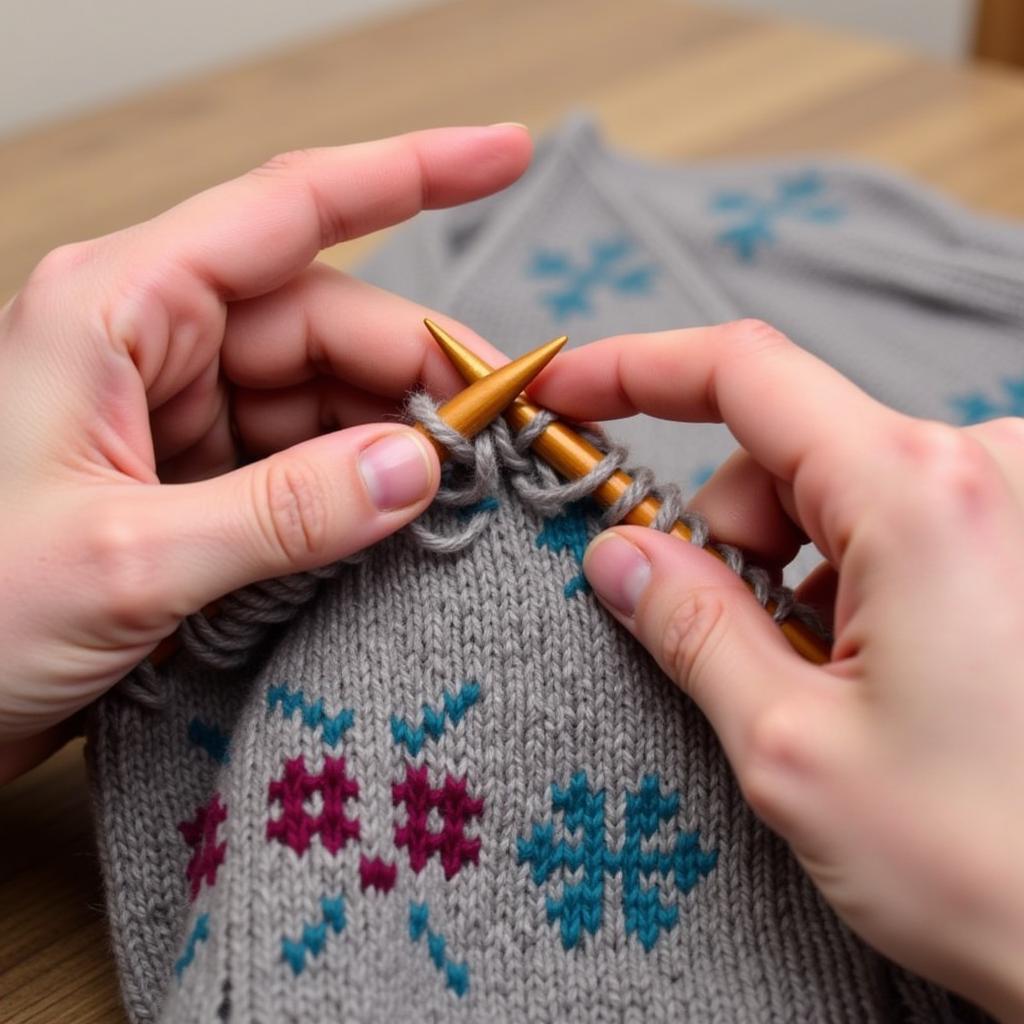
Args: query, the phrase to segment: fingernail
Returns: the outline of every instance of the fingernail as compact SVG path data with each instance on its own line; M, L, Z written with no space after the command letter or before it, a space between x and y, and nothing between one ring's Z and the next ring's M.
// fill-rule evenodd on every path
M425 445L413 431L407 431L388 436L375 442L361 452L358 465L370 497L376 507L383 511L403 508L421 499L428 491L432 476L432 468Z
M624 615L633 616L639 600L650 579L651 565L646 556L634 545L613 531L601 534L590 545L585 554L583 568L588 581L599 596Z
M489 128L495 128L514 127L529 131L528 126L520 122L514 122L511 121L507 122L501 122L490 125Z

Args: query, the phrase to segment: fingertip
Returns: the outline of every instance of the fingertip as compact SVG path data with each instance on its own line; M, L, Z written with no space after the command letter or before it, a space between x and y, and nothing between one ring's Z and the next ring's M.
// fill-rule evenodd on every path
M532 158L533 150L533 140L529 129L525 124L518 122L502 122L490 126L489 131L494 134L500 134L511 148L512 152L523 164L524 169Z
M413 143L423 178L422 207L426 209L442 208L484 197L502 190L517 180L529 166L533 149L530 135L519 126L476 126L472 127L430 129L414 135Z
M652 564L645 552L634 544L624 535L613 529L603 532L592 540L585 552L582 566L585 576L599 598L625 617L631 619L651 579Z
M379 511L391 512L417 505L431 497L438 487L440 470L438 454L416 430L403 428L374 441L361 451L358 458L358 468L370 500Z
M596 594L645 642L653 643L680 604L684 604L693 591L717 595L730 606L730 617L746 623L746 627L764 635L780 634L773 639L781 641L781 635L740 576L709 550L657 530L635 526L619 526L597 536L584 554L583 569Z

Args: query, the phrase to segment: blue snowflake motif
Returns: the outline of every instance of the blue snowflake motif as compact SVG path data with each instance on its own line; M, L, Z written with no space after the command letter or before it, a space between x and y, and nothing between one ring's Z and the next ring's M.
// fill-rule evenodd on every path
M777 240L776 224L779 220L788 219L829 225L839 220L845 213L843 207L825 200L826 182L817 171L808 171L801 174L785 177L777 181L773 198L766 199L750 192L736 191L721 191L711 199L711 209L714 213L739 216L739 223L721 231L717 237L718 241L734 248L739 259L747 264L753 262L761 247L773 245Z
M622 880L622 905L627 935L635 935L646 952L651 950L662 933L672 930L679 922L679 905L664 901L657 880L672 884L677 892L685 895L715 868L718 851L701 849L700 833L671 829L681 806L677 790L663 795L658 774L646 774L637 790L625 793L625 831L618 850L609 845L605 810L606 790L593 788L585 771L575 773L566 788L551 784L551 813L562 816L561 837L556 840L556 825L551 821L533 823L530 836L517 837L518 862L530 865L531 880L540 888L554 879L562 881L560 895L546 896L548 922L558 924L564 949L571 950L581 943L585 933L596 934L603 922L606 880L620 873ZM666 840L660 844L650 842L657 837Z
M551 249L539 249L534 253L529 269L530 277L555 281L559 285L557 290L542 294L541 300L559 321L576 314L587 315L593 312L594 293L601 288L607 288L621 295L637 296L650 294L657 269L654 265L631 262L636 253L634 244L625 238L592 241L589 247L589 262L575 263L567 251Z
M594 521L600 510L591 500L585 499L571 504L557 516L545 519L543 527L536 539L536 547L541 548L546 547L558 554L564 551L570 553L578 565L582 566L585 550L591 538L596 532ZM564 596L569 600L578 593L587 591L590 587L581 571L573 576L564 586Z
M981 393L972 393L952 397L950 401L956 410L960 424L970 425L1005 416L1024 416L1024 376L1017 378L1006 377L1002 379L1001 384L1004 393L1001 399L994 401Z

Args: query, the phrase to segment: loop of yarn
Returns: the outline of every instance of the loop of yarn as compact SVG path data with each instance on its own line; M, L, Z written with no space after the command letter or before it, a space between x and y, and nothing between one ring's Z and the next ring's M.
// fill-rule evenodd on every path
M444 507L466 508L492 492L498 478L497 456L511 485L525 504L541 515L550 516L559 513L565 505L589 496L627 462L628 450L621 444L610 444L604 433L591 428L582 434L606 455L585 476L563 483L546 463L528 453L531 445L558 417L544 409L514 437L504 418L499 418L472 443L439 418L436 403L423 392L409 398L408 411L450 450L452 462L471 471L468 484L462 488L449 487L439 492L436 501ZM828 634L815 610L797 602L791 588L772 585L769 572L747 562L741 549L728 544L710 543L710 526L701 514L686 510L683 496L676 484L658 485L649 467L631 467L626 470L632 481L614 504L605 510L600 520L605 528L619 523L648 496L655 496L661 505L651 527L669 533L678 521L688 528L692 545L718 552L727 567L744 580L761 606L774 602L773 618L777 623L794 617L824 637ZM487 525L486 516L474 516L461 531L439 534L416 522L409 527L420 544L431 551L458 552L472 543Z
M582 433L606 454L583 478L563 482L551 467L529 452L531 445L557 417L545 409L515 436L502 417L470 441L438 416L436 403L423 392L409 397L407 410L412 419L423 424L450 452L450 462L434 504L463 514L497 491L502 472L523 503L541 516L555 516L569 504L587 497L626 463L628 452L623 445L609 443L603 432L589 428ZM220 670L242 667L271 628L290 622L315 596L322 581L337 577L345 565L361 561L368 552L362 552L323 568L256 583L224 597L215 616L197 613L184 620L179 629L181 644L197 660ZM711 543L708 522L698 513L686 510L682 494L676 485L658 485L650 468L627 468L632 480L621 497L601 515L602 527L614 526L648 496L655 496L662 505L651 527L668 533L677 521L688 527L693 545L718 552L726 566L746 582L762 607L774 601L773 619L778 623L794 617L827 639L827 632L814 609L797 602L790 588L772 585L768 571L747 563L741 550L732 545ZM439 554L452 554L468 548L490 525L491 517L481 513L461 516L461 527L441 534L418 520L405 527L421 548ZM119 695L150 708L158 709L166 702L155 667L146 660L117 686Z

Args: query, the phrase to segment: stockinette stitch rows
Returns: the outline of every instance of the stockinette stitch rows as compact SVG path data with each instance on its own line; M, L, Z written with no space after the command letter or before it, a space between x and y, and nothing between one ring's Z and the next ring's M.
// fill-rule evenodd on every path
M428 399L415 399L411 412L456 449L441 497L417 525L375 546L354 563L234 594L221 616L193 632L184 649L154 676L163 705L156 711L116 692L93 709L89 740L100 851L126 1007L133 1021L660 1020L710 1022L975 1020L957 1000L892 965L859 942L823 902L787 849L748 811L707 722L597 603L578 570L584 544L604 523L581 499L597 480L564 486L500 422L471 444L446 434ZM685 514L670 490L661 498L706 542L706 524ZM244 636L264 641L253 664L241 665ZM271 644L265 630L272 621L284 630ZM215 667L221 636L229 665Z

